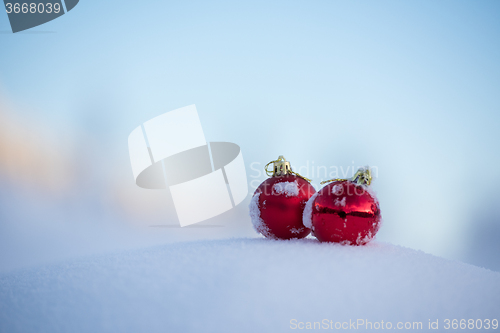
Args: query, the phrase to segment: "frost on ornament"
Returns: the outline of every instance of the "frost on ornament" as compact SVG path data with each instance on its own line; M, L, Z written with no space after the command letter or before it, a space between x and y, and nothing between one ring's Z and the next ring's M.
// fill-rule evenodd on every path
M259 198L261 193L256 193L252 198L249 207L249 213L253 227L256 232L260 233L266 237L268 237L273 238L271 233L269 229L262 219L260 215L259 202ZM263 204L264 206L265 204L265 200Z
M296 181L292 182L279 182L274 184L273 189L276 195L285 194L287 198L288 197L293 196L298 196L299 192L299 187Z
M316 198L317 197L319 192L316 192L307 202L304 209L303 216L303 223L305 227L313 230L312 221L312 211L313 203Z
M341 207L345 207L346 205L346 197L342 197L344 198L341 200L337 198L336 200L335 198L335 205Z
M305 230L305 228L291 228L290 231L293 234L299 234Z
M343 193L343 189L342 185L334 185L332 188L332 189L331 193L335 195L341 195Z
M371 231L369 231L367 235L364 237L362 237L361 233L358 233L358 236L356 240L356 245L363 245L371 241L372 240L374 235L373 235Z

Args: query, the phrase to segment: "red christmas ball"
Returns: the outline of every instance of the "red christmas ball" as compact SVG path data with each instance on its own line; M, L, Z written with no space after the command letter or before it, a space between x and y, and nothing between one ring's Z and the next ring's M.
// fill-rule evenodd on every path
M351 245L363 245L369 242L373 238L380 228L381 216L378 200L368 186L364 185L358 185L350 180L339 180L331 183L325 186L311 198L308 202L304 212L304 225L312 229L314 235L320 242L334 242Z
M286 175L269 178L262 183L255 191L250 204L250 216L255 230L263 235L267 238L276 239L282 239L303 238L307 236L311 230L303 225L303 210L309 198L316 192L313 186L309 182L302 178L291 174L284 174Z

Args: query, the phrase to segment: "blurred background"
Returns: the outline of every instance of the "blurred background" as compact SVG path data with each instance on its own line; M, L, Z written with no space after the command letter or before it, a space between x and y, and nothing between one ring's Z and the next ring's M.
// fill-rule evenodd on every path
M373 186L379 198L384 222L377 239L500 272L499 154L500 129L500 1L254 1L243 3L216 1L81 1L72 11L51 22L23 32L12 34L6 12L0 12L0 272L78 257L200 238L257 237L251 227L247 206L251 197L233 210L192 227L180 228L169 192L143 189L135 186L128 155L127 136L138 125L162 113L195 103L208 141L236 142L242 149L251 190L265 179L261 168L282 154L305 176L313 178L316 185L336 170L351 174L356 167L367 164L376 167L378 177Z

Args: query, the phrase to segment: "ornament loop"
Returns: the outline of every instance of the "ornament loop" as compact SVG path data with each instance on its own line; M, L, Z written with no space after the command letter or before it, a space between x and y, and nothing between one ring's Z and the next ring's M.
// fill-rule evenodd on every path
M289 162L281 155L280 155L277 160L272 161L267 164L266 165L264 169L265 169L266 174L270 177L274 177L281 176L285 175L289 173L297 176L309 182L311 182L311 180L293 171L291 166ZM267 168L272 164L273 164L273 169L272 171Z
M339 181L345 181L349 180L358 185L370 185L372 181L371 169L367 165L366 167L362 167L358 169L358 170L351 179L341 179L339 178L327 180L320 182L321 185L332 182Z
M309 184L312 180L303 176L298 173L297 173L290 169L290 171L289 172L309 182Z
M331 182L342 181L346 181L349 179L345 179L335 178L336 179L332 179L323 181L320 182L321 185L326 184Z

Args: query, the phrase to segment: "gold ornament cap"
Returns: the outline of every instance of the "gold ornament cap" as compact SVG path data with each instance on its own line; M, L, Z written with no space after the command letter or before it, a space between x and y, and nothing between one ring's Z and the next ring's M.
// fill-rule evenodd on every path
M311 180L293 171L290 162L285 159L284 156L280 155L277 160L272 161L268 163L265 167L265 171L268 176L271 177L278 177L283 176L288 174L292 174L304 179L305 180L309 182L311 182ZM267 168L272 164L273 164L273 169L272 171Z
M364 167L359 168L355 175L352 177L351 181L357 184L358 185L370 185L372 181L372 177L371 170L368 166Z
M291 167L290 162L286 161L286 159L281 155L280 155L277 160L273 161L273 173L272 175L273 177L286 175L287 174L291 171Z

